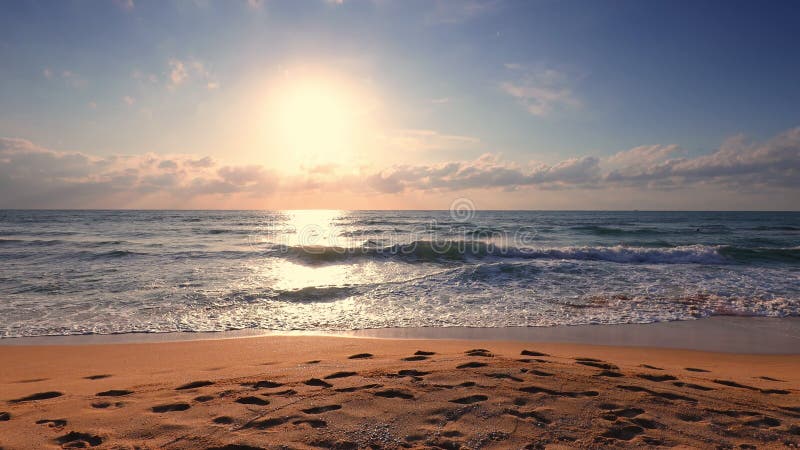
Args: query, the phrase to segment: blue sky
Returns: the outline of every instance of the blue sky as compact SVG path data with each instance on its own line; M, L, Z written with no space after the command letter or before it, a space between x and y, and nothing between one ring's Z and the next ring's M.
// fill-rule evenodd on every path
M56 159L78 153L94 164L69 179L19 163L0 168L4 190L32 189L14 181L26 173L44 173L40 195L10 196L6 206L44 206L48 191L68 183L72 197L57 199L70 207L154 207L239 205L243 207L445 207L448 199L465 193L483 200L484 207L586 207L616 191L623 200L603 203L601 207L744 209L760 206L796 209L797 172L775 174L776 169L797 168L797 148L785 149L800 121L800 59L796 58L800 31L800 9L795 2L671 2L485 1L164 1L122 0L114 1L6 2L0 17L0 134L6 140L2 151L16 155L40 152ZM137 158L187 161L213 158L214 164L198 174L180 164L171 172L145 172ZM723 174L717 169L744 162L751 182L744 186L741 166ZM680 192L703 189L702 201L682 201ZM139 172L130 184L107 184L124 173L131 177L134 164ZM658 172L668 160L694 171ZM249 178L225 178L225 168L249 171ZM80 194L99 182L110 196ZM561 179L554 175L575 166L585 171ZM297 118L279 131L273 125L293 113ZM639 160L621 154L645 146L664 148L635 152ZM151 186L145 177L163 177L163 185ZM718 168L708 173L694 167L703 163ZM282 93L298 91L297 96L278 101Z

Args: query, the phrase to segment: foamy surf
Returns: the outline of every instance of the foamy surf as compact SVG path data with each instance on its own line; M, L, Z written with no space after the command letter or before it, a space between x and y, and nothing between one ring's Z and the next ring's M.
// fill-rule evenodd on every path
M781 317L798 315L800 302L799 213L481 212L462 221L446 212L256 212L118 211L112 212L4 211L0 213L0 296L0 336L221 331L248 328L275 330L344 330L393 327L491 327L637 323L694 319L720 315Z

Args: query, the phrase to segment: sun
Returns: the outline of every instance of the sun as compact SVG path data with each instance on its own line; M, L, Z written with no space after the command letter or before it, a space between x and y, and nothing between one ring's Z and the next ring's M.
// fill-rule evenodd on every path
M367 128L369 106L365 96L346 81L330 76L304 76L298 78L290 77L275 84L268 95L267 136L269 154L272 164L276 163L287 170L334 164L347 165L352 163Z

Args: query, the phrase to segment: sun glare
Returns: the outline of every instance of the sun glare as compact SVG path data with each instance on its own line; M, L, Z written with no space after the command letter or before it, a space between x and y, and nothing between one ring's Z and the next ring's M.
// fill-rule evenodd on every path
M356 155L357 148L366 128L368 104L365 96L346 83L333 77L309 77L299 79L283 80L273 87L269 96L269 109L267 121L269 152L271 162L280 164L283 169L292 169L331 164L349 165Z

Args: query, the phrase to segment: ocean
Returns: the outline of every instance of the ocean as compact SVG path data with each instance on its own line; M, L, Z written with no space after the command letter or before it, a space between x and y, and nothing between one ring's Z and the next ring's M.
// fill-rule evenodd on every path
M226 331L244 329L329 331L398 327L505 327L642 323L696 319L719 315L785 317L800 313L800 212L701 212L475 211L468 207L447 211L0 211L0 337L55 335Z

